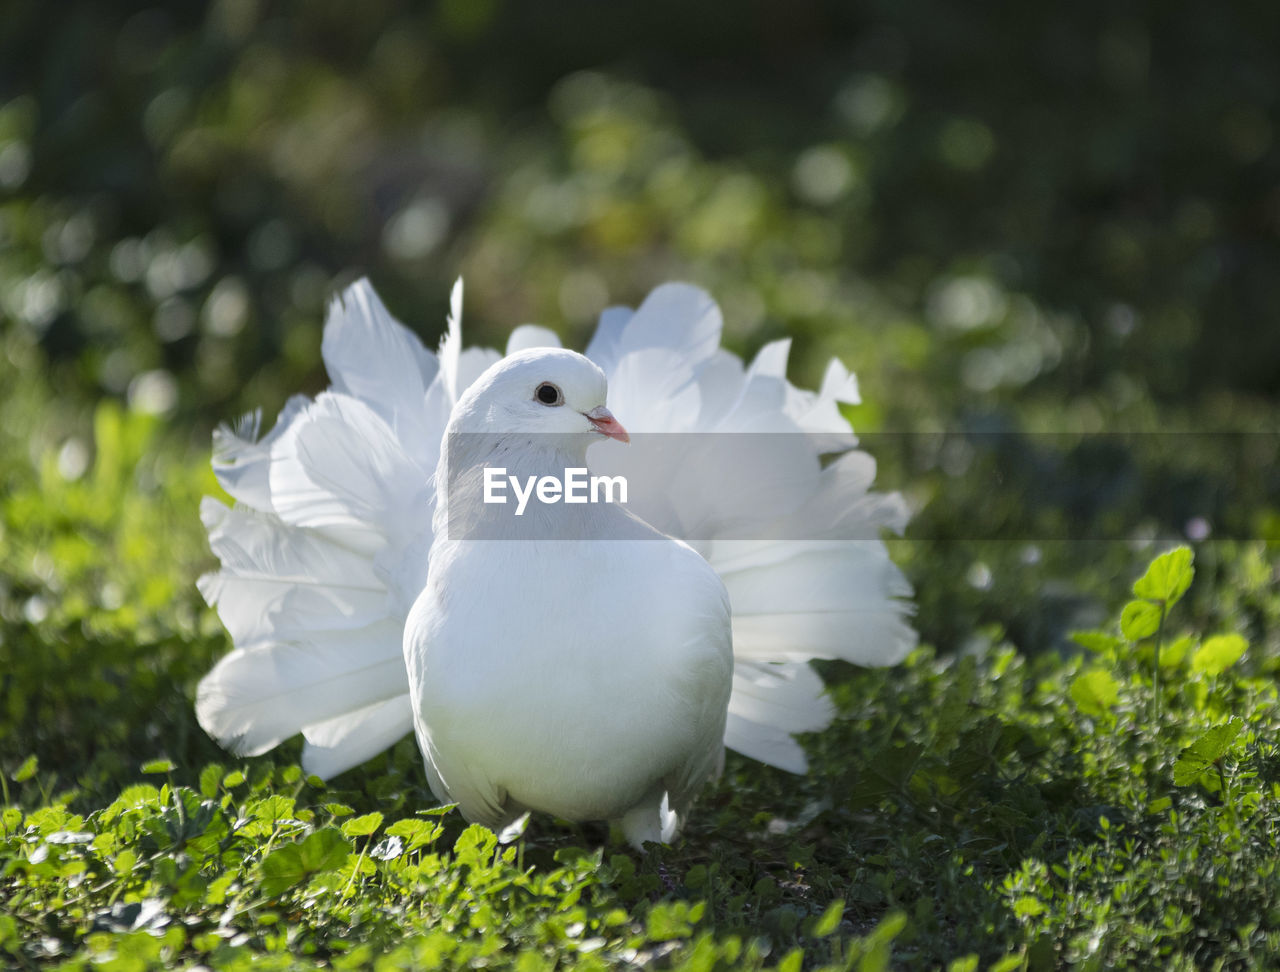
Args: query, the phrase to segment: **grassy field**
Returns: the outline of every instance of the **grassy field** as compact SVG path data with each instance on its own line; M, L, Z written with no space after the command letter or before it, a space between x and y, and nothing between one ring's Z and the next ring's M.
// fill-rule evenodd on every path
M1076 651L1020 653L997 624L976 629L961 650L944 655L925 645L900 667L880 672L828 665L840 719L808 743L814 768L802 779L737 758L705 795L678 846L637 855L600 830L537 818L513 847L433 804L412 739L327 785L303 777L288 746L271 758L231 761L200 732L191 710L194 681L229 644L191 582L208 561L194 506L213 485L204 448L178 439L153 417L101 403L81 452L64 444L88 430L41 379L34 350L11 338L3 368L3 587L0 592L2 828L0 949L9 965L128 970L179 966L297 968L787 968L1269 968L1280 960L1277 771L1275 556L1261 543L1207 543L1161 555L1125 548L1127 576L1106 593L1107 618L1095 629L1073 634Z
M559 19L520 3L350 4L228 0L202 5L66 0L54 21L35 0L12 0L0 15L0 968L435 968L1273 969L1280 966L1278 674L1280 666L1280 327L1280 96L1280 6L1135 9L997 4L962 11L945 0L611 5L565 0ZM913 522L891 549L914 586L921 648L890 671L823 664L840 717L805 741L813 769L802 779L732 756L676 846L637 855L603 829L540 818L510 847L433 804L412 739L325 785L300 773L296 741L261 759L232 760L194 722L194 685L230 642L193 582L213 564L198 517L214 425L325 387L319 336L327 296L362 273L430 346L439 339L452 280L466 278L466 343L502 347L511 326L537 320L580 349L600 310L676 278L704 286L725 310L724 346L747 357L769 341L792 336L791 380L813 388L833 354L857 372L864 401L846 412L878 465L877 484L907 496Z

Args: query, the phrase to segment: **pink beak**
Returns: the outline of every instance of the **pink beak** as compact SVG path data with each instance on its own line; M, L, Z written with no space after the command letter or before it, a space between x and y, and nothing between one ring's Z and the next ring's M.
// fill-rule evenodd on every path
M608 437L616 439L627 444L630 440L629 434L621 424L605 406L600 406L584 414L589 420L598 432Z

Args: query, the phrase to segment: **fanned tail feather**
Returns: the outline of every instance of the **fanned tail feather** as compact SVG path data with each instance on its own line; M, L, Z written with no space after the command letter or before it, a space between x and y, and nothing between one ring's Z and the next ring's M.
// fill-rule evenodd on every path
M690 445L637 437L629 454L601 451L602 461L640 476L660 478L663 490L638 490L654 507L636 512L668 533L688 540L718 571L730 594L736 664L726 732L727 746L782 769L803 773L807 760L793 734L820 730L835 716L833 708L808 660L839 658L864 666L899 663L915 645L910 585L889 556L881 535L904 530L908 512L900 495L873 492L875 461L856 449L857 439L838 406L859 401L856 380L838 360L829 363L819 392L800 390L785 380L790 341L767 344L749 365L719 347L720 317L707 294L690 285L669 285L656 291L633 315L626 307L607 310L587 353L607 374L614 414L627 426L666 432L755 434L738 454L725 438L688 437ZM643 403L656 387L682 397L675 408Z
M305 740L302 755L302 764L305 772L327 779L378 754L411 732L413 728L412 709L409 694L392 697L338 717L302 727Z
M197 714L204 729L237 754L258 755L312 725L339 717L404 693L407 683L401 646L402 624L391 618L360 629L318 632L298 641L268 641L237 648L222 659L201 683L197 695Z
M726 726L725 745L743 754L788 771L802 774L807 768L807 759L803 749L794 738L794 733L817 731L829 724L835 712L821 680L809 665L798 662L781 663L773 662L756 663L739 659L736 664Z
M220 569L198 581L203 595L218 611L236 646L200 683L196 709L201 726L225 746L238 754L260 754L301 731L304 735L303 763L307 771L327 778L364 761L413 729L401 641L406 614L419 589L430 544L434 497L429 475L436 463L443 429L456 398L497 353L483 349L461 350L461 285L455 286L447 335L438 358L388 312L366 280L361 280L330 304L321 351L333 386L313 401L301 396L291 398L271 431L258 439L259 414L215 432L213 465L221 485L237 502L233 508L206 498L201 511Z
M213 434L212 466L221 486L239 502L259 511L270 512L272 508L269 476L272 445L292 424L309 403L305 396L298 395L289 399L269 434L259 440L258 435L262 413L257 410L242 417L234 426L220 425Z
M366 557L341 546L321 534L281 523L278 519L243 506L230 508L208 497L202 502L202 517L209 534L211 548L223 563L221 571L203 576L197 584L207 602L218 609L222 621L238 645L270 637L283 638L302 637L315 630L353 628L370 624L388 616L388 593Z

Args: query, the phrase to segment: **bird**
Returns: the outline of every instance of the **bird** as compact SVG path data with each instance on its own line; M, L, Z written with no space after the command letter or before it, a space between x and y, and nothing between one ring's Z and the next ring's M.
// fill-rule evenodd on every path
M572 820L615 820L633 846L669 840L684 819L695 792L723 763L725 723L734 673L728 593L715 570L688 545L661 533L618 504L535 504L520 521L507 508L484 503L478 472L491 467L539 479L586 465L586 451L600 435L625 442L630 436L607 408L604 372L582 355L562 349L527 349L491 365L460 398L449 421L435 479L439 491L426 586L410 611L403 640L415 729L432 791L442 800L457 803L464 817L502 831L533 809Z
M505 352L461 345L462 286L454 286L445 333L435 354L389 312L365 279L331 301L320 348L332 385L313 399L294 395L264 436L259 411L214 431L213 469L231 504L206 496L200 512L220 567L197 581L235 646L199 683L195 712L204 731L237 755L259 755L301 731L303 769L326 780L360 764L413 732L433 794L475 822L501 829L536 810L572 820L616 820L633 845L674 840L701 785L720 771L726 748L795 774L808 770L796 733L821 731L836 713L810 660L837 657L865 666L897 664L915 647L910 585L889 556L883 534L903 531L909 513L901 495L874 491L875 461L863 450L838 405L859 400L855 378L833 358L816 393L785 380L789 341L767 344L749 365L720 346L723 317L706 291L684 282L659 285L637 308L608 307L583 355L564 349L551 329L525 324L512 331ZM522 475L543 476L571 463L630 482L632 503L534 505L527 521L475 502L476 475L499 459Z

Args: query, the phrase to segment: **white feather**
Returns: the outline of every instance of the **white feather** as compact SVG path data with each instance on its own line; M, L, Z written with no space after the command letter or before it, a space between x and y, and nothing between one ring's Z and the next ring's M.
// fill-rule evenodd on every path
M286 523L311 528L350 528L370 533L364 549L376 550L389 538L404 529L403 513L430 501L429 475L405 449L392 430L364 401L327 391L305 410L273 445L269 480L274 510Z
M719 308L705 291L686 283L667 283L656 287L619 329L614 346L619 357L647 349L657 348L675 351L687 362L695 367L710 358L718 349L723 322ZM623 319L622 311L611 311L610 326L617 326Z
M243 505L231 509L207 499L201 510L222 570L200 579L201 592L217 609L238 648L201 682L197 712L204 728L230 748L260 751L306 727L317 738L303 749L311 770L330 775L363 761L412 728L398 635L425 568L434 504L427 471L434 467L451 399L431 428L425 398L443 384L437 359L388 314L367 283L361 281L331 305L322 350L336 389L313 403L300 396L292 398L271 433L256 442L257 420L215 434L215 469L224 488ZM381 643L370 644L370 632L381 632ZM418 584L406 597L399 584Z
M420 339L392 317L366 279L349 287L331 303L321 346L322 356L334 390L364 403L384 421L411 455L424 455L438 444L438 429L429 429L423 413L424 393L439 372L439 362L423 345Z
M322 535L285 524L278 519L243 507L231 509L211 498L203 500L201 511L212 549L223 565L219 572L202 577L198 585L207 602L219 610L222 621L238 645L270 637L281 638L300 637L314 631L362 627L387 617L389 597L385 586L375 573L369 559L337 544Z
M607 373L611 371L620 354L620 341L623 330L635 314L630 307L615 306L606 309L601 313L596 330L584 353Z
M241 505L231 510L211 500L201 508L221 570L200 580L201 590L219 612L238 647L202 682L197 710L206 729L236 751L259 752L302 729L307 770L327 777L357 764L398 739L411 726L410 682L396 653L409 606L427 583L436 501L432 480L444 427L460 397L499 356L494 350L462 348L462 281L452 290L447 330L436 356L388 313L363 280L331 305L321 350L334 387L314 402L292 398L269 434L257 440L257 418L215 433L214 466L221 484ZM903 530L908 512L900 496L873 492L875 462L861 451L839 405L859 400L856 379L836 360L829 364L818 392L800 390L785 380L789 342L767 344L749 365L720 347L721 313L706 293L687 284L668 284L654 290L636 311L617 306L604 312L586 352L609 378L609 404L628 429L669 434L636 438L629 450L611 441L592 451L591 467L662 478L642 514L664 532L687 539L718 572L731 594L736 662L724 740L732 748L785 769L804 771L804 754L791 733L821 729L833 714L809 658L842 658L865 665L897 663L914 645L908 583L889 558L880 533ZM560 345L555 333L529 324L513 331L506 352ZM643 826L666 835L684 807L646 808ZM715 432L756 433L740 451L722 437L709 450L696 448L700 435Z
M835 713L821 681L807 663L756 663L739 660L735 667L726 731L726 745L748 756L792 772L801 773L807 771L807 757L793 737L793 733L818 731L828 724Z
M451 407L465 387L459 387L458 380L459 361L462 353L461 323L462 319L463 282L460 277L454 283L450 297L450 310L447 320L447 329L442 339L438 353L443 390Z
M240 502L264 512L273 510L270 495L269 473L272 445L292 424L309 403L305 396L297 395L289 399L270 433L261 439L257 437L261 416L259 411L243 416L236 429L223 424L214 430L212 465L219 483L226 492Z
M301 761L305 772L326 779L359 765L395 743L413 730L412 709L407 692L351 712L301 728L305 739Z
M527 324L514 328L509 338L505 352L508 356L522 350L544 347L555 348L562 346L556 333L547 328L536 325Z
M917 638L909 623L911 589L880 540L883 530L902 531L908 514L900 495L873 493L874 460L855 449L857 441L838 404L859 401L856 381L837 360L829 363L819 393L798 390L785 379L789 340L766 344L749 366L717 347L720 319L708 311L706 294L686 285L670 285L655 292L633 316L618 308L609 311L587 351L610 378L610 396L623 423L670 432L750 433L737 455L724 438L638 436L628 452L609 443L596 448L592 463L608 473L624 472L652 485L637 490L649 507L636 511L670 534L689 540L721 574L732 596L735 655L739 660L725 744L770 764L800 772L805 762L782 714L811 713L810 729L822 728L833 715L816 676L760 679L758 665L781 661L793 666L810 658L841 658L865 665L897 664L914 646ZM666 360L654 354L654 346L680 350ZM646 390L655 390L663 404L646 403ZM834 451L843 454L824 467L821 458Z
M401 626L394 621L386 620L358 629L315 633L306 639L252 643L227 654L200 683L196 706L199 723L225 746L240 755L258 755L309 726L402 694L407 680L401 648Z

